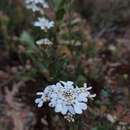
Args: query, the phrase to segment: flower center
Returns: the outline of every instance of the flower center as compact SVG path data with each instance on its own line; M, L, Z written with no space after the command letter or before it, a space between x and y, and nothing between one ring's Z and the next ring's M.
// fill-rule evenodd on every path
M76 97L73 91L71 90L66 90L68 91L64 91L63 94L63 100L67 102L67 104L73 104L75 100Z

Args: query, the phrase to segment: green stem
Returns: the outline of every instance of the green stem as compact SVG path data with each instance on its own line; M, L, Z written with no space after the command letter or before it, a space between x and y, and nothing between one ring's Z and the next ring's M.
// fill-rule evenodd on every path
M79 128L79 123L77 122L69 123L67 121L65 125L66 129L67 130L78 130Z

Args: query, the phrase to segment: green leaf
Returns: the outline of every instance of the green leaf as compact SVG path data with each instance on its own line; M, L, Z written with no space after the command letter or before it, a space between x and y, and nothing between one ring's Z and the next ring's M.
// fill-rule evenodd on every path
M30 33L26 31L23 31L21 35L20 36L19 40L23 43L27 45L29 48L34 48L35 47L34 40Z
M56 11L60 9L59 8L65 7L64 6L64 5L66 1L67 0L53 0L54 7Z
M64 16L65 12L65 10L66 9L63 8L59 9L56 13L56 19L58 20L62 20Z
M65 0L53 0L53 4L56 12L56 19L58 20L62 20L64 16L65 12L65 4L68 2Z
M57 9L58 9L59 5L62 0L53 0L54 8Z

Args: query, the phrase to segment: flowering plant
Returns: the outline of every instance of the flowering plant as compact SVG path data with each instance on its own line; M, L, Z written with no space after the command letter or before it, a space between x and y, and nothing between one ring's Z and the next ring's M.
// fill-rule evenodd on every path
M84 112L82 111L87 109L87 106L88 98L92 98L91 99L97 95L93 94L90 94L89 89L90 91L92 87L88 87L87 89L87 84L85 83L83 87L79 88L78 86L74 85L75 84L71 81L69 81L65 82L61 81L55 84L56 85L51 85L47 86L43 92L38 92L37 95L41 97L36 98L35 103L38 104L38 107L42 107L44 102L48 102L50 107L51 107L55 108L55 112L60 112L63 116L64 114L65 119L67 119L69 121L74 121L74 120L73 116L77 114L82 114L80 113Z
M87 86L86 82L83 86L84 87L79 87L76 85L71 81L63 82L65 81L60 81L55 84L46 86L43 92L37 92L37 96L39 96L35 99L35 103L39 106L37 107L42 107L45 102L47 102L49 107L55 108L54 109L56 113L58 113L62 114L66 120L70 122L74 122L75 120L75 116L84 112L82 111L87 109L87 105L88 99L91 99L96 96L96 94L92 94L88 91L92 89L92 87L87 87ZM34 12L38 12L38 16L40 14L39 18L32 24L36 27L39 27L44 33L45 34L43 38L39 40L36 41L36 43L39 47L43 45L47 46L51 44L50 48L53 53L54 54L49 57L52 61L54 57L58 56L56 51L60 44L59 39L61 40L63 26L67 27L69 31L67 33L69 34L68 39L70 44L76 42L76 40L72 37L73 33L71 32L72 30L71 23L72 25L71 14L71 6L73 1L67 2L69 1L61 0L60 2L55 10L55 18L54 20L50 20L50 18L46 14L44 10L45 8L49 8L49 4L43 0L26 0L25 4L27 8L32 10ZM68 23L67 21L67 26L62 24L62 20L65 20L65 13L67 13L67 17ZM53 66L55 66L57 61L53 61ZM57 71L54 75L58 74L61 72ZM57 80L58 78L59 77L55 77L55 79ZM66 10L64 9L66 6ZM79 44L76 45L80 45L80 42ZM59 78L61 78L60 75ZM44 51L46 50L41 50Z

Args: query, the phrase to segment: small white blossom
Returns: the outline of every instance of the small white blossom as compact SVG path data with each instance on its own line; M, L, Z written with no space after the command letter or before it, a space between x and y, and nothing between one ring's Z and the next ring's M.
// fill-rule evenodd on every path
M48 8L48 4L44 1L46 0L25 0L26 8L29 9L30 9L34 12L38 11L43 12L43 8Z
M43 17L41 18L40 16L37 21L34 22L34 26L39 27L43 30L45 30L46 32L46 30L51 28L54 27L54 21L50 21L47 19Z
M43 39L41 39L37 41L36 42L37 45L52 45L53 44L49 39L45 38Z
M60 112L63 116L64 114L65 119L67 119L69 121L73 121L73 119L72 117L76 114L80 114L85 110L87 109L87 104L88 98L92 98L96 96L96 94L90 94L89 90L93 88L91 87L87 87L87 84L84 84L84 86L80 88L73 83L72 81L68 81L66 82L60 81L54 85L50 85L45 88L44 92L41 93L41 97L40 98L38 97L35 101L38 105L38 107L42 107L43 103L47 101L49 104L49 106L54 108L55 110L55 112Z
M42 10L40 9L42 8L38 9L40 8L35 5L36 4L31 3L33 4L27 4L26 7L28 9L30 9L34 12Z
M115 115L107 114L106 116L107 120L111 122L111 123L115 123L117 121L117 117Z
M45 96L44 92L38 92L37 95L42 97L37 98L35 101L36 104L38 104L38 107L42 107L44 102L47 100L45 100Z

